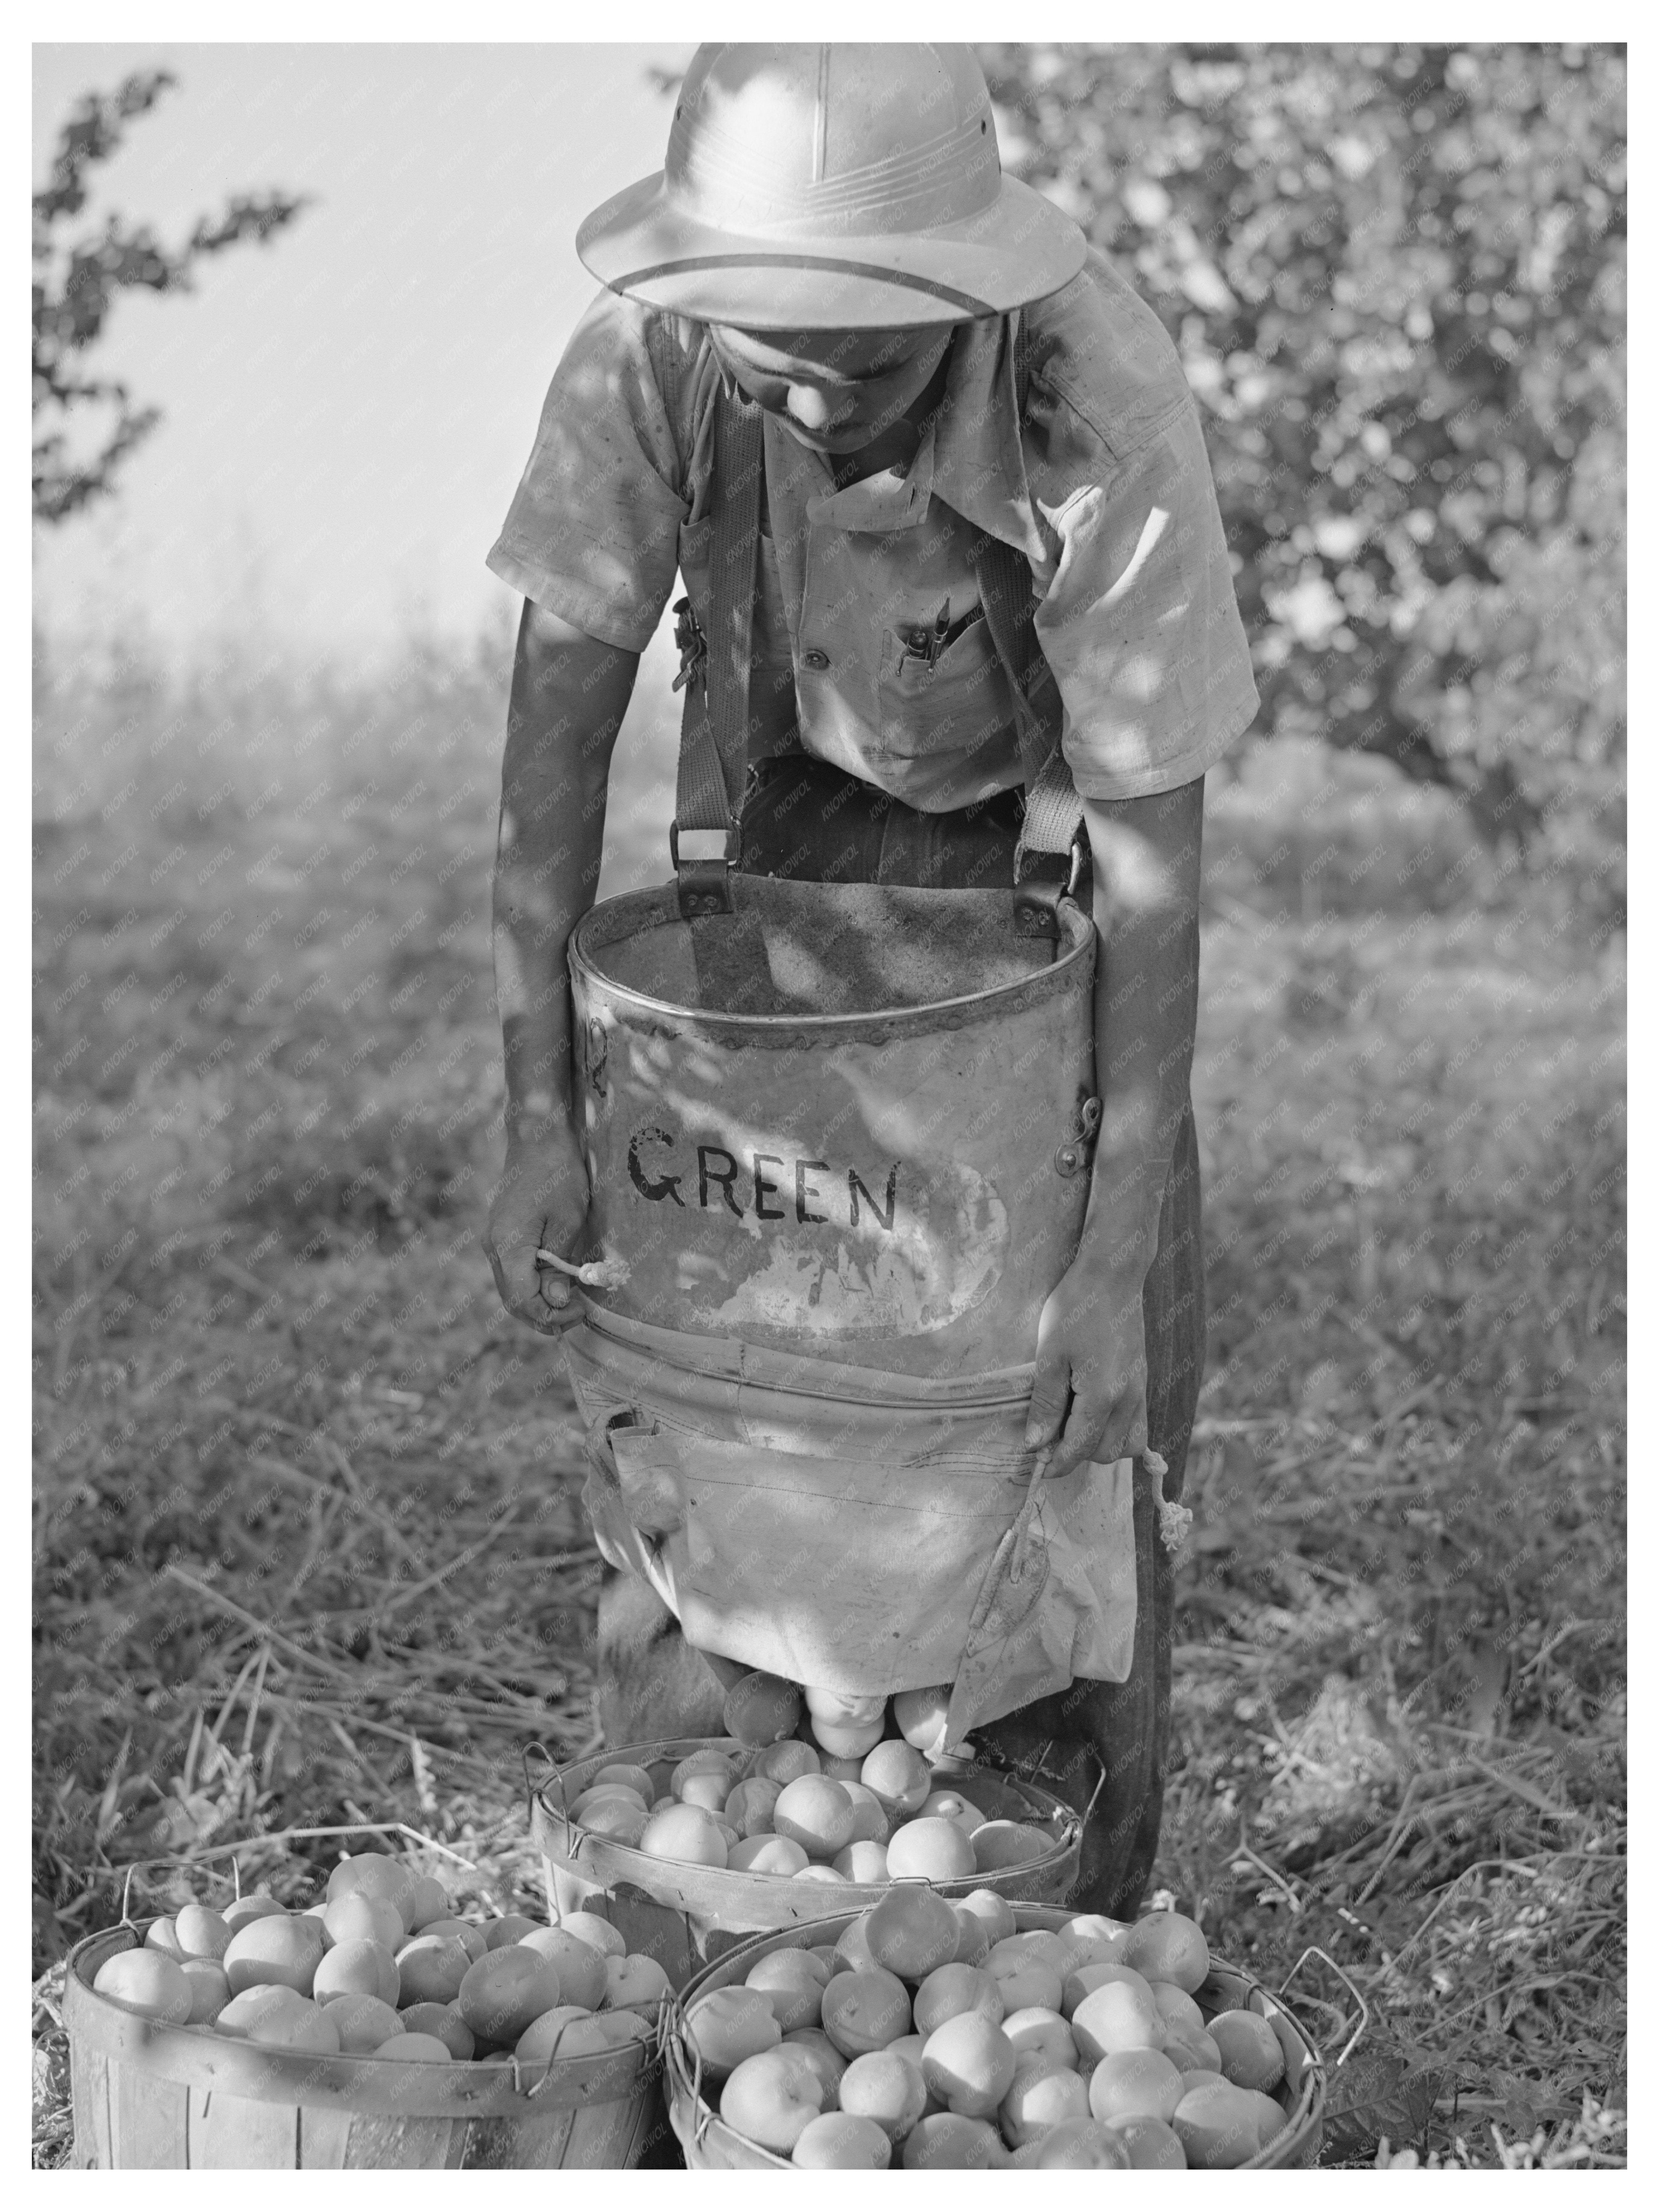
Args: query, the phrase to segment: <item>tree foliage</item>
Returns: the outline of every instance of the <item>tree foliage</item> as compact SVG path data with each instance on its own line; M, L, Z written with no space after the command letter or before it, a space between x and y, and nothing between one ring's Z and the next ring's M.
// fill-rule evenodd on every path
M60 132L46 185L33 195L33 513L42 521L57 523L113 489L118 468L161 419L159 409L135 404L125 380L88 371L83 358L101 336L118 295L133 287L163 294L189 290L197 261L248 240L264 242L295 219L307 201L280 191L232 197L216 218L202 217L182 246L169 248L149 228L111 213L100 229L69 239L65 230L87 208L91 173L117 152L131 118L148 112L177 81L169 71L131 74L111 95L89 92L78 104ZM106 410L102 441L88 458L71 455L66 426L70 414L90 406Z
M1264 705L1261 726L1385 753L1413 776L1453 787L1493 842L1511 832L1534 854L1565 844L1578 870L1616 854L1623 737L1625 61L1622 48L1401 46L996 46L980 50L1007 127L1004 161L1065 204L1165 319L1201 403Z

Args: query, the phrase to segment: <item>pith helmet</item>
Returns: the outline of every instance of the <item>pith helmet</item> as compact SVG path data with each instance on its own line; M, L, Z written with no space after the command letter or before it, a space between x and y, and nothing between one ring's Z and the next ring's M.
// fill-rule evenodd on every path
M697 320L772 330L868 329L955 322L1006 312L1065 286L1084 265L1086 242L1077 225L1035 191L1002 173L988 85L972 51L964 46L896 44L726 44L699 46L677 100L665 168L622 191L586 217L575 242L583 264L611 289Z

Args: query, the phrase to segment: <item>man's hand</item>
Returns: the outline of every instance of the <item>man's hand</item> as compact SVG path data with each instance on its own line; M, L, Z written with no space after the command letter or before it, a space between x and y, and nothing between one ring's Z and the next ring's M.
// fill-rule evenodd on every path
M543 1332L556 1334L580 1317L572 1280L554 1269L537 1267L534 1253L542 1247L572 1258L582 1237L589 1197L588 1176L580 1146L568 1124L562 1121L549 1129L509 1140L504 1172L493 1198L485 1247L497 1288L505 1304L514 1316Z
M1147 1448L1146 1361L1142 1300L1144 1276L1105 1273L1079 1256L1050 1295L1040 1316L1034 1383L1024 1441L1032 1448L1051 1448L1045 1479L1059 1479L1086 1462L1103 1464L1142 1455Z

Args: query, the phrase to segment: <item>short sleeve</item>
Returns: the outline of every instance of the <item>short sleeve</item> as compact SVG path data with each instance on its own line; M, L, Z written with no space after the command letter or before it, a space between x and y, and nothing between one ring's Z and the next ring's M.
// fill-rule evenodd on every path
M642 308L607 290L600 291L571 337L548 392L532 453L487 566L514 590L599 640L628 652L641 652L653 635L672 586L678 562L678 527L687 511L674 428L651 361Z
M1251 723L1260 705L1197 407L1188 395L1123 459L1104 459L1102 481L1077 489L1048 516L1062 544L1057 568L1036 617L1038 637L1057 680L1065 711L1063 750L1080 795L1105 801L1133 799L1171 790L1203 775Z

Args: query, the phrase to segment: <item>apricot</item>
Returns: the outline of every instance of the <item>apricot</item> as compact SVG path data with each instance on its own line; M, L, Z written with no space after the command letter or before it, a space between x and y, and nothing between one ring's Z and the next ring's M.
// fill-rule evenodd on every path
M953 1899L952 1911L957 1924L958 1935L954 1962L977 1966L982 1965L988 1954L991 1939L985 1923L975 1917L965 1912Z
M427 2001L401 2007L398 2015L404 2028L410 2032L434 2036L445 2044L452 2057L459 2062L471 2059L477 2046L476 2039L456 2004Z
M1224 2079L1219 2047L1205 2029L1172 2028L1165 2031L1163 2047L1165 2054L1184 2075L1200 2070L1212 2071Z
M522 1942L530 1935L545 1931L544 1925L523 1914L509 1913L484 1923L482 1931L483 1950L491 1950Z
M901 2162L904 2170L983 2170L1001 2166L1005 2162L1004 2147L997 2130L984 2120L967 2118L951 2112L923 2116L905 2137Z
M886 1850L881 1843L854 1840L836 1854L831 1863L833 1869L852 1884L868 1886L881 1886L889 1880Z
M1069 2019L1075 2012L1078 2006L1092 1990L1120 1977L1127 1970L1115 1962L1097 1962L1077 1967L1066 1974L1062 1986L1061 2012Z
M1207 2025L1207 2033L1219 2051L1221 2069L1228 2080L1245 2090L1267 2092L1283 2079L1285 2069L1283 2050L1269 2021L1262 2016L1244 2009L1230 2009L1213 2014Z
M945 1723L952 1689L948 1685L899 1692L892 1700L893 1717L902 1738L926 1757L934 1757L945 1748Z
M1134 2049L1160 2049L1164 2040L1164 2024L1146 1981L1131 1969L1104 1966L1083 1971L1115 1977L1091 1988L1071 2014L1071 2027L1081 2057L1093 2064L1111 2053Z
M673 1767L669 1778L669 1794L684 1802L683 1794L685 1784L694 1774L713 1774L723 1780L726 1792L741 1778L737 1762L725 1753L709 1747L690 1754Z
M325 1944L317 1927L286 1915L270 1915L254 1919L234 1933L222 1961L234 1995L260 1984L282 1983L304 1996L310 1994L316 1969L324 1957Z
M993 1945L982 1967L997 1982L1006 2015L1035 2008L1058 2014L1061 2009L1063 1984L1060 1971L1051 1964L1028 1953L1002 1954L1000 1945Z
M1052 1839L1042 1831L1028 1824L1001 1820L987 1821L973 1829L970 1838L975 1869L981 1873L994 1873L1033 1864L1052 1849Z
M643 1841L653 1816L635 1800L620 1793L589 1807L581 1824L587 1834L605 1838L628 1849L643 1848ZM670 1802L672 1807L678 1807L678 1800Z
M988 1815L969 1799L954 1790L933 1790L916 1810L922 1817L937 1817L954 1820L969 1834L986 1823Z
M727 1986L714 1989L696 2001L684 2015L684 2033L700 2057L705 2081L722 2081L744 2059L782 2043L781 2023L766 1994L763 1990Z
M975 1872L973 1845L959 1824L936 1816L914 1820L895 1828L887 1844L889 1870L891 1877L918 1876L931 1881L959 1880Z
M821 1771L821 1761L814 1747L802 1741L792 1739L766 1747L759 1753L750 1771L750 1778L774 1780L784 1787L801 1778Z
M773 1811L782 1786L780 1783L763 1778L752 1777L734 1785L721 1808L724 1819L737 1829L740 1838L771 1832Z
M559 1929L608 1956L623 1956L627 1951L626 1941L619 1930L601 1915L588 1910L564 1913L556 1923Z
M932 1774L924 1758L914 1747L899 1738L878 1741L862 1759L859 1780L873 1794L892 1821L907 1820L923 1808L932 1790Z
M356 1939L337 1944L325 1954L314 1972L311 1992L320 2004L331 1997L357 1995L376 1996L389 2008L394 2008L400 1991L400 1972L396 1958L386 1946L372 1939Z
M561 2002L562 1994L557 1966L539 1952L520 1946L507 1946L472 1961L460 1984L456 2001L464 2021L479 2041L501 2045L514 2043L533 2020Z
M638 1838L638 1849L653 1858L723 1868L728 1863L727 1846L707 1809L678 1802L673 1807L651 1816Z
M883 2047L911 2029L911 2008L908 1993L899 1978L878 1966L860 1972L834 1975L823 1991L821 2007L823 2028L837 2050L848 2058Z
M1057 2010L1039 2007L1025 2007L1005 2015L1000 2025L1018 2055L1042 2054L1057 2064L1069 2068L1076 2067L1078 2056L1076 2045L1068 2024Z
M183 1962L182 1969L191 1987L191 2003L187 2025L212 2025L231 1997L228 1980L220 1962L215 1959L189 1958Z
M772 1811L775 1832L799 1844L810 1858L827 1863L851 1840L854 1821L852 1800L839 1783L820 1773L805 1775L784 1785Z
M262 1917L283 1914L284 1909L275 1899L265 1893L256 1893L239 1898L227 1906L222 1917L233 1935L252 1920Z
M1127 2170L1130 2164L1127 2150L1116 2131L1091 2119L1072 2118L1048 2130L1038 2142L1031 2164L1038 2170L1078 2169L1106 2170Z
M1152 2118L1169 2124L1184 2093L1182 2077L1164 2053L1150 2049L1133 2049L1113 2053L1097 2061L1088 2082L1088 2108L1094 2118L1112 2124L1130 2118Z
M285 1984L257 1984L231 1997L213 2024L216 2033L234 2039L246 2039L250 2026L272 2012L310 2002Z
M326 1901L331 1903L338 1896L356 1891L382 1899L398 1911L406 1932L411 1928L416 1905L416 1875L406 1862L386 1853L368 1852L343 1856L331 1872L326 1887Z
M380 1944L395 1955L406 1941L401 1914L389 1903L361 1892L347 1892L327 1904L323 1915L323 1924L330 1943L334 1946L356 1941L372 1941Z
M657 1793L650 1774L644 1766L634 1764L619 1762L605 1765L592 1778L589 1788L597 1788L613 1783L631 1789L647 1804Z
M179 1962L159 1948L135 1948L107 1958L98 1968L93 1985L95 1991L126 2010L144 2018L169 2024L183 2024L189 2021L194 2002L191 1983Z
M767 1832L745 1838L728 1852L727 1867L750 1873L788 1877L802 1874L810 1865L805 1852L796 1842Z
M1190 2030L1202 2031L1204 2027L1202 2014L1192 1996L1172 1983L1153 1980L1149 1984L1160 2013L1170 2029L1180 2032Z
M884 1721L886 1700L883 1693L848 1692L821 1686L807 1686L804 1691L804 1702L816 1728L821 1720L835 1724L849 1723L866 1726L873 1721Z
M749 1971L744 1986L765 1996L784 2034L802 2027L817 2027L821 2023L823 1995L830 1976L819 1961L799 1950L782 1949L763 1954Z
M1068 1947L1076 1942L1117 1944L1127 1936L1132 1924L1104 1915L1084 1913L1072 1916L1058 1931L1060 1941Z
M807 2055L797 2046L784 2044L741 2061L726 2081L720 2098L720 2117L739 2135L781 2155L791 2153L807 2124L821 2112L826 2098L823 2080Z
M1013 1909L1007 1898L999 1892L988 1887L980 1887L956 1902L958 1910L971 1916L984 1925L990 1945L1013 1936L1017 1934L1017 1922Z
M570 1932L567 1926L550 1927L528 1923L518 1946L546 1960L556 1970L560 1985L560 2002L575 2004L587 2010L597 2009L603 1999L605 1987L605 1956ZM510 1942L493 1948L514 1948Z
M1128 2153L1130 2166L1138 2170L1185 2170L1187 2161L1179 2138L1169 2124L1152 2118L1133 2118L1114 2124Z
M587 2023L592 2016L580 2005L561 2003L543 2013L525 2029L514 2045L514 2055L523 2063L545 2065L572 2054L566 2037L575 2023ZM472 2045L469 2033L469 2052Z
M336 1996L326 2000L322 2008L335 2023L341 2054L350 2056L368 2056L408 2025L392 2005L372 1995L358 1993ZM468 2036L469 2053L472 2039Z
M193 1903L181 1908L172 1925L176 1948L174 1954L180 1963L191 1959L221 1960L233 1933L221 1914Z
M407 1929L410 1934L422 1932L431 1922L451 1917L452 1906L448 1893L437 1877L422 1873L415 1876Z
M841 2077L838 2094L841 2110L875 2122L894 2143L902 2141L922 2117L929 2095L919 2063L890 2047L863 2054L850 2061Z
M427 2001L446 2005L456 2000L463 1980L474 1963L465 1945L452 1936L423 1935L412 1939L396 1954L399 1977L398 2008Z
M1205 2081L1188 2086L1170 2123L1181 2142L1188 2166L1206 2170L1235 2169L1255 2156L1261 2148L1260 2124L1250 2094L1224 2081L1218 2083Z
M672 1996L672 1983L659 1960L646 1954L629 1953L620 1960L610 1959L605 1961L606 1988L601 2008L605 2011L636 2011L654 2020L663 2000Z
M1209 1948L1201 1930L1194 1921L1176 1911L1152 1913L1135 1922L1124 1940L1122 1961L1149 1978L1170 1982L1190 1994L1200 1989L1210 1972Z
M720 1813L727 1798L737 1785L720 1771L697 1771L685 1777L677 1794L680 1803L698 1806L715 1815Z
M552 2046L551 2061L537 2061L544 2063L623 2048L630 2042L642 2043L649 2039L653 2030L641 2014L630 2011L589 2015L574 2008L556 2008L544 2020L568 2011L575 2015L564 2021L562 2028L547 2032L544 2040ZM520 2039L520 2047L537 2028L537 2022ZM518 2045L514 2055L526 2055Z
M885 1844L892 1825L878 1795L857 1778L842 1779L842 1785L854 1803L854 1823L851 1843L872 1842Z
M452 2063L452 2054L444 2042L435 2036L404 2031L391 2037L371 2054L374 2058L419 2063Z
M832 2107L836 2100L839 2085L848 2068L848 2061L842 2055L819 2027L790 2030L784 2038L786 2045L801 2051L816 2070L823 2087L825 2110Z
M848 1877L831 1863L811 1863L793 1878L798 1881L829 1884L834 1886L846 1886Z
M814 1723L814 1738L825 1757L826 1771L837 1775L837 1778L861 1778L863 1763L870 1751L883 1740L884 1722L878 1718L867 1723L818 1722ZM851 1763L851 1775L843 1777L838 1773L842 1761Z
M791 2158L797 2166L811 2169L863 2170L885 2169L891 2162L891 2143L886 2133L872 2120L839 2111L825 2112L809 2121L796 2142Z
M905 1980L918 1981L952 1959L960 1933L950 1902L920 1884L896 1886L869 1912L863 1932L873 1962Z
M1289 2116L1277 2098L1266 2092L1247 2091L1257 2114L1260 2146L1264 2151L1274 2139L1289 2124Z
M745 1745L759 1747L772 1745L792 1735L801 1717L802 1702L799 1686L781 1678L755 1671L741 1678L726 1694L722 1717L726 1733Z
M1087 2087L1075 2072L1054 2064L1042 2055L1031 2055L1020 2063L998 2110L1004 2138L1012 2147L1019 2148L1064 2122L1091 2117Z
M925 2082L953 2114L984 2119L995 2112L1012 2082L1018 2062L1016 2053L998 2024L980 2012L969 2011L949 2018L927 2036L921 2061Z
M1004 2017L1003 2002L994 1979L979 1968L951 1962L939 1966L921 1981L912 2004L915 2031L927 2037L948 2020L969 2012L981 2013L994 2025L1000 2026Z
M866 1910L848 1923L835 1945L833 1954L833 1972L859 1972L875 1967L878 1963L870 1951L867 1933L870 1911Z

